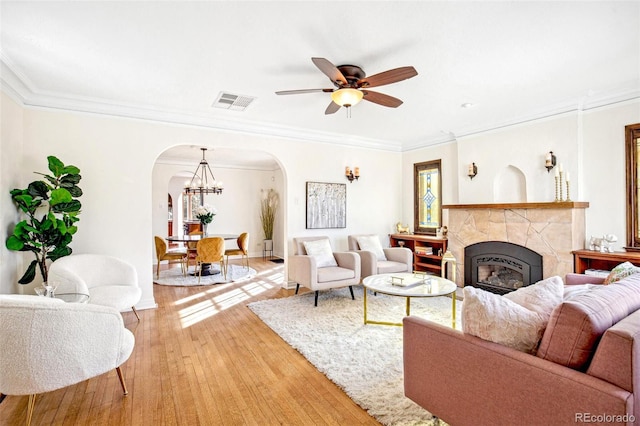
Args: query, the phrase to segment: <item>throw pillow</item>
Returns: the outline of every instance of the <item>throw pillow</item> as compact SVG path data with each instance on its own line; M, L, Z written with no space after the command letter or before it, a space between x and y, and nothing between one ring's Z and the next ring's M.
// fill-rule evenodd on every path
M378 236L372 235L374 236L360 236L356 238L360 250L369 251L373 252L378 260L383 261L387 260Z
M328 239L319 239L321 240L307 241L303 242L307 255L313 256L316 260L316 264L318 268L327 267L338 266L334 256Z
M466 285L463 289L464 299L462 310L462 324L463 332L469 334L528 353L535 353L539 341L546 326L546 321L541 315L526 308L502 296Z
M504 297L528 309L541 315L545 321L548 321L554 308L563 301L564 285L563 280L558 276L553 276L528 286L522 287L512 292L505 294Z
M603 283L604 285L616 282L626 277L634 274L640 272L640 268L627 261L618 265L612 270Z

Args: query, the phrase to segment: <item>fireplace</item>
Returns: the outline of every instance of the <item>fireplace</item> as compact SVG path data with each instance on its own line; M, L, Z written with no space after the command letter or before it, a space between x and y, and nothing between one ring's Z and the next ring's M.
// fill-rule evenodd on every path
M464 250L464 263L465 285L469 285L499 294L505 294L518 288L532 284L542 279L542 265L543 257L536 252L526 247L508 242L494 241L484 241L467 246Z

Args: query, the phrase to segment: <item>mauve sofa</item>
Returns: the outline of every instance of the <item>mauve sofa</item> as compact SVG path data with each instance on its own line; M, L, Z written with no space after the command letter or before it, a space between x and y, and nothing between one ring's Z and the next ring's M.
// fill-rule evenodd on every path
M554 309L535 356L495 343L413 316L404 318L404 385L405 395L450 425L574 425L582 423L640 425L640 310L640 274L635 274L618 282L576 295ZM602 279L569 273L565 284L601 283Z

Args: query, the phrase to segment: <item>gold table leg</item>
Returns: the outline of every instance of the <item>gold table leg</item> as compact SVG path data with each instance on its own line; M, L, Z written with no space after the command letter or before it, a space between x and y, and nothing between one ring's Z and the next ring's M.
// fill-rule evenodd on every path
M367 288L365 287L363 287L364 291L364 323L365 325L368 323L367 318Z
M456 329L456 292L454 289L454 292L452 294L452 328L455 329Z

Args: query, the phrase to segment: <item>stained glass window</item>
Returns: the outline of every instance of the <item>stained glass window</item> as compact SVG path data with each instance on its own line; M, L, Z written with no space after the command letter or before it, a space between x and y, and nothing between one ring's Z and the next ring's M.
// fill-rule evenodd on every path
M414 231L416 233L435 235L437 231L442 225L441 173L441 160L425 162L414 164L414 178L415 208Z

